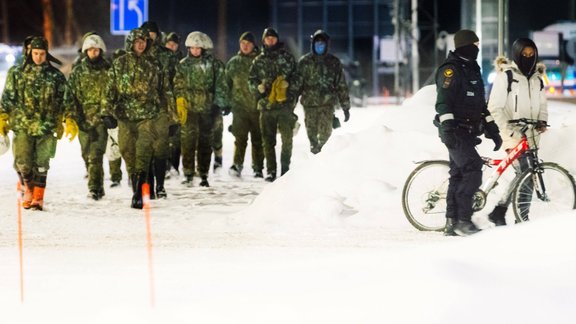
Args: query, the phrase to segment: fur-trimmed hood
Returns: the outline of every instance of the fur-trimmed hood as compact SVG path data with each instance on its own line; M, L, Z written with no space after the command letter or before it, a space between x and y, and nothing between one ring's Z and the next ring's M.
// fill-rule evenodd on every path
M502 72L506 70L510 69L519 74L523 74L522 73L519 69L516 63L504 56L497 56L493 63L496 72ZM540 75L544 75L546 70L546 66L542 63L538 62L535 69L535 73Z

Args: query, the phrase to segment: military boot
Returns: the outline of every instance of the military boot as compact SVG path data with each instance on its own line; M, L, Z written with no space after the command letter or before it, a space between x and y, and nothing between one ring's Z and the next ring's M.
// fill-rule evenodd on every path
M269 173L265 179L265 181L270 182L274 182L276 178L276 173L274 172L270 172L272 173Z
M31 207L32 202L33 198L33 193L34 187L31 183L27 182L24 187L24 192L22 200L22 207L25 209L30 209Z
M457 222L457 219L453 218L446 218L446 224L443 233L444 236L456 236L458 235L454 232L454 228Z
M241 177L242 167L234 164L230 167L229 172L230 175L236 177Z
M154 161L152 161L149 169L148 176L148 183L150 186L150 199L152 200L156 199L156 194L154 189L155 187L155 176L157 179L158 175L155 174L155 165Z
M494 210L488 215L488 217L489 221L493 223L497 226L505 226L506 224L505 216L507 209L507 207L503 206L495 206Z
M166 161L161 159L156 159L154 163L155 172L156 176L156 195L158 199L165 198L167 198L167 194L165 189L164 186L166 173L167 165Z
M207 176L201 176L201 180L200 185L202 187L209 187L209 183L207 179Z
M134 174L132 181L135 184L133 198L132 196L131 208L140 209L144 208L143 207L142 190L142 186L146 181L147 177L145 173Z
M216 154L214 158L213 169L215 173L219 168L223 167L222 166L222 162L223 162L222 156L216 156ZM221 154L221 149L220 152Z
M44 187L35 186L34 188L33 195L33 199L30 205L30 209L37 210L43 210L43 199L45 191Z

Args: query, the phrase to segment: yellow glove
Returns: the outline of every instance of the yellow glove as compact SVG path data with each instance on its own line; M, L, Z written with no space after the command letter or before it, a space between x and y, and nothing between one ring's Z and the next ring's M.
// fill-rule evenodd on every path
M176 104L178 117L181 125L182 125L186 124L187 118L188 110L186 106L186 102L184 98L180 97L176 99Z
M268 98L269 103L272 104L276 102L277 93L277 89L278 79L276 79L272 84Z
M6 113L0 113L0 135L5 136L7 135L10 129L9 124L9 115Z
M277 77L275 81L276 87L275 91L276 93L276 101L280 103L281 103L287 100L286 94L289 83L284 79L284 75L283 77L282 75Z
M74 120L70 118L66 118L65 123L65 137L70 139L68 140L72 141L77 135L79 130L77 124Z

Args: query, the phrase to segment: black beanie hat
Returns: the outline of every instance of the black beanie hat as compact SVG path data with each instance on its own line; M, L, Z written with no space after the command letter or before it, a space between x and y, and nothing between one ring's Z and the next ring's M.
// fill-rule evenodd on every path
M254 36L251 32L247 31L240 36L239 41L245 40L250 42L255 45L256 45L256 41Z
M454 40L455 48L457 48L472 44L473 44L480 41L477 35L473 31L469 30L459 30L454 36Z
M156 22L151 21L147 21L143 23L140 28L144 30L148 33L151 32L155 32L156 34L160 34L160 31L158 26Z
M262 38L263 39L268 36L273 36L279 39L279 36L277 32L274 28L270 27L269 27L265 29L263 33Z

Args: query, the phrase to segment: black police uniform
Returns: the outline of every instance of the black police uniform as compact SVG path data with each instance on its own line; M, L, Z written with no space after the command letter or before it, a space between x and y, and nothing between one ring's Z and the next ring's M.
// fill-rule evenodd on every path
M451 52L444 64L438 69L436 77L437 93L436 110L438 114L435 119L440 127L440 133L442 140L448 148L449 154L450 177L447 198L447 209L446 216L449 221L471 221L473 200L474 194L482 183L482 169L483 161L474 147L481 142L477 137L483 133L485 124L490 122L495 125L486 105L484 85L478 64L473 60L467 60ZM442 127L447 124L451 125L451 141L446 140L442 135Z

